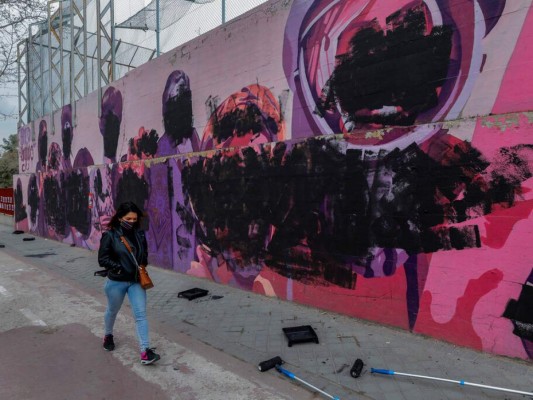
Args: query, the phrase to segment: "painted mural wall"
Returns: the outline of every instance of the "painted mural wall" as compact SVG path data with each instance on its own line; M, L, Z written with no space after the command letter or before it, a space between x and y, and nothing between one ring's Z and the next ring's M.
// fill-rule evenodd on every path
M94 94L20 130L20 174L14 178L17 229L94 250L98 247L101 234L117 204L131 199L146 210L151 264L247 290L386 324L487 352L533 360L533 169L533 11L531 0L273 0L231 22L135 70L107 88L101 100Z

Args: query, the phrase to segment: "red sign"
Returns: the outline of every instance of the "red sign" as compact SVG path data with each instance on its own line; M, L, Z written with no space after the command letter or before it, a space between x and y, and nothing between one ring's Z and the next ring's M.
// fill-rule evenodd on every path
M0 188L0 213L10 215L14 215L14 193L13 188Z

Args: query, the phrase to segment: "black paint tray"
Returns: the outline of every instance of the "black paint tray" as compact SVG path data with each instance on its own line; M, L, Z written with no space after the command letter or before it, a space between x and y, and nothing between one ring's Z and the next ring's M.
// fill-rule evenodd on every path
M305 343L310 342L319 343L318 337L312 327L308 325L303 326L294 327L286 328L282 329L286 336L288 340L288 346L290 347L294 344Z
M178 293L178 297L181 298L185 298L189 300L190 301L200 297L206 296L208 294L208 290L206 290L198 288L194 288L184 291Z

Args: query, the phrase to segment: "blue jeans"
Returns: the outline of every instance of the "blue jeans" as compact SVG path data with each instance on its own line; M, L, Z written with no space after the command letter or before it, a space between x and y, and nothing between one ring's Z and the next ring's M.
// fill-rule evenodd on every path
M104 289L108 300L108 305L104 315L105 329L105 335L113 334L113 329L116 318L124 300L126 293L129 299L136 325L137 336L140 344L141 352L150 347L149 344L149 337L148 322L146 318L146 291L141 287L139 283L115 281L106 278Z

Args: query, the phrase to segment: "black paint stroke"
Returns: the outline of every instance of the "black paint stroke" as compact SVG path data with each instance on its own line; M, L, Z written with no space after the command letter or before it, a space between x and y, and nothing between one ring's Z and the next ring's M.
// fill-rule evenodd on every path
M110 85L104 93L101 100L101 113L99 123L100 131L103 137L104 145L104 156L113 162L115 160L119 137L120 135L120 126L122 118L122 112L123 104L122 95L120 91Z
M45 212L47 225L53 229L57 233L61 235L65 235L66 230L65 207L65 202L63 192L57 178L53 176L48 176L44 178L44 190Z
M100 169L97 169L96 174L94 180L94 190L96 195L102 202L105 201L105 200L108 195L107 190L104 194L103 190L103 186L102 177Z
M48 148L48 144L47 125L45 120L41 120L39 125L38 144L38 149L39 161L43 168L46 164L47 154Z
M23 202L23 196L22 183L20 179L17 179L17 183L14 192L15 218L15 222L21 222L27 218L27 214L26 209Z
M103 134L104 144L104 156L110 159L114 159L116 157L116 153L118 144L118 140L120 135L120 129L121 119L113 113L110 110L107 114L102 116L104 123L104 130Z
M66 160L67 159L69 158L71 154L72 138L73 136L72 131L72 127L70 126L65 126L62 131L63 156Z
M52 143L49 149L48 160L48 169L51 170L59 170L61 163L62 157L62 153L61 149L57 143Z
M66 218L70 226L74 227L81 233L86 236L89 235L91 227L91 211L89 208L89 195L90 189L89 178L86 172L84 173L80 168L67 174L63 183L65 198L65 208Z
M158 141L159 137L156 131L153 129L148 132L144 132L138 140L134 138L129 139L129 153L136 156L140 159L144 157L150 157L155 156L158 146Z
M172 139L173 144L176 146L191 138L194 132L193 125L192 102L192 94L190 89L183 87L181 87L176 96L170 98L165 102L163 116L165 131Z
M528 341L533 342L533 269L525 285L522 285L522 289L520 294L518 300L510 299L507 305L503 316L513 321L514 328L513 333L523 339ZM532 342L528 347L531 350L533 350ZM533 356L533 353L528 355Z
M39 209L40 201L39 191L37 183L37 175L31 175L28 184L28 204L30 207L30 220L32 224L36 224L37 220L37 213Z
M526 160L529 147L504 148L492 165L466 141L456 144L444 159L437 161L414 144L403 150L373 153L350 149L344 152L334 140L314 139L289 147L284 143L277 143L272 151L265 145L258 154L253 148L244 148L241 154L226 155L222 151L184 167L182 179L184 193L199 221L204 236L199 238L214 254L235 253L243 265L265 263L283 275L304 281L329 282L345 287L353 287L355 279L351 266L367 266L367 276L372 276L373 249L403 249L410 255L447 250L481 247L477 225L450 226L491 212L494 204L510 207L520 193L520 182L531 176ZM384 266L386 274L393 273L396 258L390 253Z
M418 278L419 272L417 266L417 255L411 255L408 260L404 264L406 279L406 283L407 291L406 296L408 315L409 327L411 331L414 327L418 315L419 307L419 302L420 298L419 289Z
M215 119L213 126L213 138L219 143L223 142L234 135L241 137L250 133L256 134L266 130L271 131L274 135L278 133L278 126L275 119L263 113L257 105L249 101L243 108L236 108L226 113L220 119L215 111L213 115Z
M144 177L140 177L130 168L125 168L122 174L118 179L114 201L115 210L121 204L128 201L133 201L140 209L145 209L145 203L149 197L149 186Z
M71 149L73 137L72 111L71 104L66 105L62 108L61 121L61 131L63 155L64 159L69 159L71 154Z
M505 312L503 316L514 321L514 327L513 333L521 338L533 341L533 323L531 315L533 296L533 286L524 286L518 300L511 299L507 304Z
M452 29L447 26L435 26L427 35L426 16L422 5L406 10L401 10L387 17L387 30L383 31L376 19L372 21L355 33L350 42L351 49L348 53L337 57L337 63L334 72L323 91L323 99L317 103L317 111L322 115L337 108L337 102L345 114L348 121L358 124L370 124L409 126L413 124L419 114L438 105L438 96L437 89L443 85L447 76L452 45ZM385 107L392 107L396 109L378 112Z

